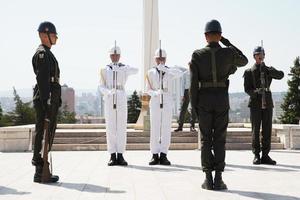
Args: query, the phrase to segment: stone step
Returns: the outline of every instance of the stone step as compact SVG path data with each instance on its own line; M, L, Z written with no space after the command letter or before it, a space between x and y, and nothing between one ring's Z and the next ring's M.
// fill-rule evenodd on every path
M82 138L55 138L54 143L57 144L101 144L106 143L106 137L97 137L99 138L91 137L86 137ZM172 143L197 143L198 139L197 137L172 137L171 140ZM127 137L127 143L149 143L150 141L150 137Z
M102 123L100 124L58 124L57 127L59 129L105 129L106 124ZM243 123L229 123L228 126L230 128L244 128L245 126L245 124ZM126 125L128 129L133 129L135 126L135 124L133 124L130 123ZM176 123L172 123L172 128L174 128L174 129L178 127L178 124ZM183 127L185 128L189 128L190 126L190 124L189 123L185 123ZM196 122L195 126L198 127L198 125Z
M70 137L55 137L54 142L54 144L105 144L106 142L106 137L74 137L68 138ZM183 137L172 137L171 140L172 143L196 143L198 142L198 138L196 136L192 137L187 137L181 136ZM246 136L242 136L237 137L227 137L227 142L230 143L251 143L252 139L252 137ZM149 143L150 141L150 137L127 137L127 143ZM281 142L279 137L272 137L272 142L277 143Z
M64 129L58 129L56 132L55 138L56 137L105 137L107 131L98 129L92 130L86 130L80 129L76 130ZM145 137L150 136L150 132L145 132L137 130L136 130L131 129L127 130L127 137ZM173 136L177 137L175 136L192 137L197 136L197 133L194 133L185 131L183 132L173 132L172 135Z
M103 137L105 136L106 130L104 129L57 129L56 132L56 137ZM251 136L252 134L250 129L246 128L234 128L232 129L228 129L227 134L227 136L234 136L238 137L239 136ZM140 130L128 129L127 132L127 136L130 137L145 137L150 135L150 133L148 132L144 132ZM184 129L184 131L178 132L172 132L172 136L176 136L193 137L193 136L197 135L197 133L193 133L188 130L190 129ZM271 134L276 137L276 135L275 131Z
M53 144L52 150L57 151L81 151L100 150L106 150L106 144ZM198 148L198 144L196 143L174 143L170 145L170 150L193 150ZM226 149L229 150L251 150L251 143L227 143L226 145ZM127 144L126 147L127 150L149 150L149 143L138 143L134 144ZM283 144L279 143L272 143L272 149L283 149Z
M251 150L252 148L252 143L227 143L226 145L226 149L229 150ZM271 149L275 150L276 149L284 149L284 145L281 143L271 143Z

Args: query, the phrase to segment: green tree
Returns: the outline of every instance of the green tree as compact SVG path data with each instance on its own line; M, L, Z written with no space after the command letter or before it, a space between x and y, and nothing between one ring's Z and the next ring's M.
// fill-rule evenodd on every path
M289 88L287 93L284 98L284 101L281 107L283 109L283 113L280 117L281 122L285 124L297 124L299 123L300 115L300 66L299 57L297 57L294 62L294 66L292 67L291 67L289 75L291 77L288 81L288 84Z
M141 109L141 102L139 96L138 96L136 91L135 90L129 99L128 102L128 118L127 122L130 123L136 123L136 122L138 119Z
M15 105L16 105L15 110L11 113L8 114L11 115L13 122L14 125L20 125L31 124L35 123L35 111L32 106L32 101L24 103L21 99L19 95L18 95L16 90L13 86L13 90Z
M0 121L1 121L3 114L3 109L2 111L1 102L0 105Z
M65 104L62 109L59 109L57 117L57 123L61 123L68 124L76 123L76 117L75 119L76 113L74 112L69 112L68 110L68 106Z

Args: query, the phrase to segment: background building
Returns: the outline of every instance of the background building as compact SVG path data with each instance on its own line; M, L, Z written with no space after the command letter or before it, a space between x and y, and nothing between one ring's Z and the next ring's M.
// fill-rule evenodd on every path
M71 112L75 112L75 92L73 88L69 87L65 84L63 86L62 84L61 90L62 106L61 108L65 109L66 107L67 111Z

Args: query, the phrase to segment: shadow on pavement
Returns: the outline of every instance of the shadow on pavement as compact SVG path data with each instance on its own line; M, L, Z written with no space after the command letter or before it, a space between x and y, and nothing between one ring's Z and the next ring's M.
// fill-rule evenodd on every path
M0 195L26 195L31 193L29 192L27 192L19 191L15 189L2 186L0 186Z
M48 184L52 186L62 187L67 189L76 190L84 192L95 193L125 193L125 191L119 190L110 190L110 188L109 187L105 187L92 184L80 183L71 183L63 182L59 182L54 184Z
M173 168L169 166L161 167L157 167L155 166L159 166L161 165L151 166L148 167L148 166L131 165L129 165L127 166L130 168L141 170L152 171L172 172L186 171L186 170L178 168Z
M271 167L267 167L267 165L240 165L230 164L226 164L226 167L235 168L251 170L262 171L269 171L286 172L294 172L298 171L298 170L283 168L279 168L276 166L283 167L287 167L287 165L276 165ZM293 166L289 166L290 168Z
M284 195L268 193L258 192L247 191L233 190L227 190L229 191L225 191L225 192L237 194L241 196L255 198L255 199L264 200L300 200L300 198L299 197Z

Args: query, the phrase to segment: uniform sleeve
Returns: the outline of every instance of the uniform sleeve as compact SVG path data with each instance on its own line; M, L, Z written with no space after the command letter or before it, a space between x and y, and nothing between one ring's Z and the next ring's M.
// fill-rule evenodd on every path
M172 67L168 68L163 65L159 65L158 68L160 70L166 73L167 73L167 75L172 79L174 79L178 78L183 75L183 74L182 70L177 67Z
M125 68L126 72L127 75L131 75L139 73L138 72L138 68L135 68L128 65L127 65L123 68Z
M50 97L50 66L49 59L46 53L45 51L39 53L35 56L38 56L36 63L37 70L37 74L36 78L38 87L39 88L40 96L42 101L48 100Z
M153 84L149 71L148 74L146 76L146 93L152 97L155 96L157 96L158 92L159 91L157 91L153 88Z
M241 67L247 65L248 61L247 57L238 49L236 47L230 46L229 48L232 50L233 54L233 65L237 67Z
M196 112L197 110L198 95L199 85L198 70L197 59L198 55L195 53L193 53L191 62L190 67L190 78L191 82L190 89L190 93L191 105L193 109L195 109Z
M244 73L243 78L244 76L244 90L250 97L254 97L256 95L255 90L254 88L253 90L253 85L251 75L251 71L247 71L247 69Z
M109 90L106 85L106 77L105 70L106 72L105 68L104 68L100 70L100 84L99 88L101 93L105 96L108 95L109 91Z
M273 67L267 67L267 71L268 75L269 76L274 79L280 80L281 79L284 77L284 72L279 70L277 70Z

